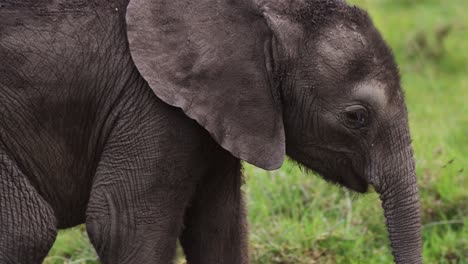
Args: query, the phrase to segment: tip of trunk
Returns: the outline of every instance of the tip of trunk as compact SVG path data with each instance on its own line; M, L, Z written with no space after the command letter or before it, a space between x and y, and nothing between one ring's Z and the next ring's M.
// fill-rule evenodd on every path
M388 232L394 258L396 263L422 263L422 250L421 227L420 207L419 200L418 190L416 182L416 175L413 173L396 184L389 185L387 188L380 189L380 197L382 201L382 206L384 210Z

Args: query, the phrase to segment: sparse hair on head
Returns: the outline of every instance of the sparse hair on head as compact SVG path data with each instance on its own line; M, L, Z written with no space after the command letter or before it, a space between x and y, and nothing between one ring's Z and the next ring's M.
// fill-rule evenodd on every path
M309 28L316 28L332 22L335 22L342 19L359 25L364 25L369 23L370 19L367 12L355 6L348 5L345 1L339 0L306 0L305 4L299 10L292 10L290 15L299 23Z

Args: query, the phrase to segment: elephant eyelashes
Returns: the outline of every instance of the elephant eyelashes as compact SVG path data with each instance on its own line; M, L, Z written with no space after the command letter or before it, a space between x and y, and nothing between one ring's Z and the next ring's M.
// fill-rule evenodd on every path
M357 128L355 129L361 128L367 126L369 118L369 114L367 109L364 107L359 105L355 105L347 108L345 114L346 120L348 125L352 128Z

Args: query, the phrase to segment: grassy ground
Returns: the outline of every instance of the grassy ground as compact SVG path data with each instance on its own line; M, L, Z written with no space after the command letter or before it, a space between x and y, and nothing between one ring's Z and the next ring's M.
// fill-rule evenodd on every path
M468 263L468 74L468 3L464 0L354 0L353 2L368 10L394 50L401 69L410 115L410 122L416 157L423 215L424 258L426 263ZM335 186L329 185L315 175L306 175L288 161L282 169L274 172L267 172L250 166L246 167L247 184L245 188L248 201L252 263L297 263L301 264L322 263L391 263L391 256L380 203L375 193L359 197ZM97 263L95 254L86 237L83 227L61 232L45 263Z

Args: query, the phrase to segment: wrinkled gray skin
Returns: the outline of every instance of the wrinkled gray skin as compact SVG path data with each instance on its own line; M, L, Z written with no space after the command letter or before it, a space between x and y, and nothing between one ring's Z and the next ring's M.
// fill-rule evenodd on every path
M0 263L38 263L45 257L55 238L57 229L85 223L92 242L104 263L171 263L178 238L190 263L248 263L246 222L241 192L241 159L266 169L279 168L286 154L304 166L321 174L324 178L359 192L365 192L370 183L380 195L385 213L393 255L397 263L421 263L420 223L417 187L405 105L393 56L365 13L338 1L277 0L273 1L247 0L132 0L127 8L128 1L2 0L0 7Z

